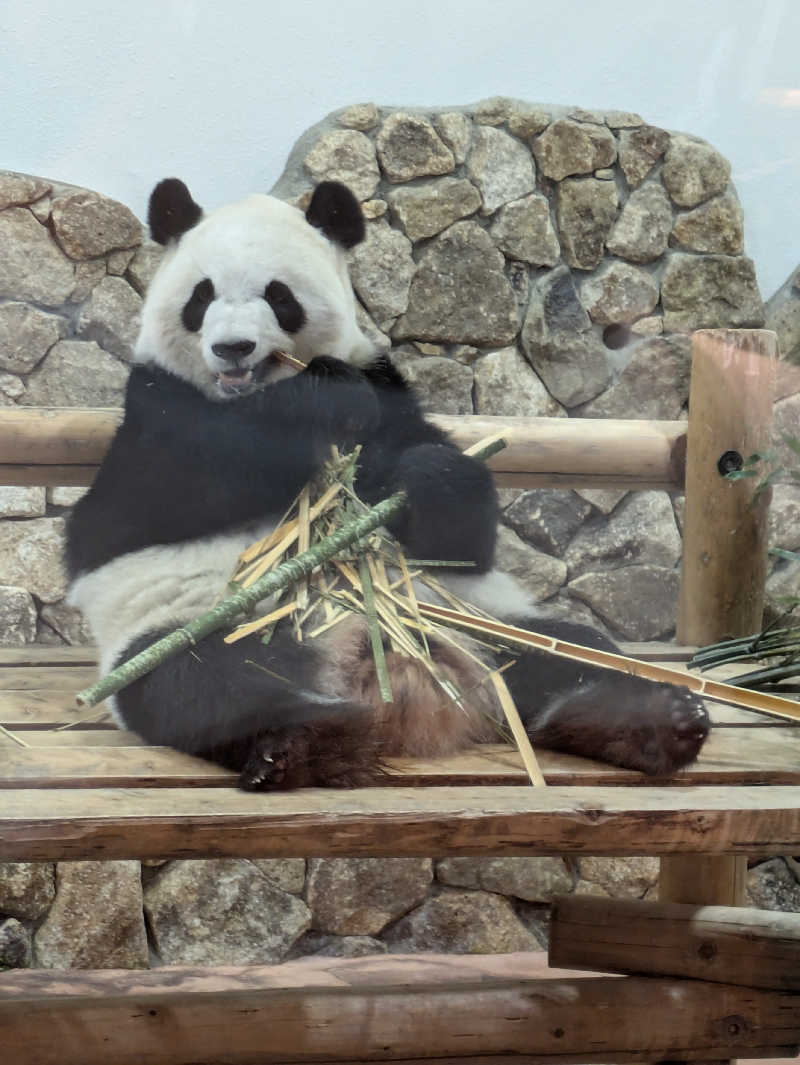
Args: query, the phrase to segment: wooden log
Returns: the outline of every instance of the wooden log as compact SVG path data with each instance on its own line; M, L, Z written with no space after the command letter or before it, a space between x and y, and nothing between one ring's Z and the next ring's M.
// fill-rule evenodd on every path
M215 1061L233 1065L305 1062L513 1061L616 1062L632 1054L647 1059L712 1059L773 1048L774 1055L800 1040L800 995L667 979L602 977L540 978L541 969L521 954L498 958L386 957L292 963L284 966L211 969L171 969L142 973L29 971L0 977L0 1028L7 1057L17 1065L187 1065Z
M743 906L745 899L747 868L747 855L717 854L700 854L689 856L677 854L661 856L658 889L659 901L701 905Z
M724 476L725 457L737 454L743 459L769 448L776 359L776 334L765 330L702 330L693 334L690 412L686 464L686 506L677 641L702 645L760 630L767 552L766 525L769 492L763 492L754 504L758 478L730 481Z
M683 482L686 424L678 421L571 419L438 415L431 418L449 432L459 447L465 448L502 429L509 446L489 463L502 485L523 487L552 485L679 489ZM53 408L0 408L0 484L90 484L120 419L119 410L84 410Z
M652 787L556 786L543 789L522 786L444 787L431 788L393 787L344 791L309 789L291 793L249 794L222 787L155 789L10 789L0 793L0 860L16 861L145 858L393 856L550 855L558 853L608 856L716 853L752 854L800 853L800 812L796 787Z
M703 907L579 896L560 898L554 906L550 928L549 964L566 969L685 977L744 986L800 991L800 915L740 907Z

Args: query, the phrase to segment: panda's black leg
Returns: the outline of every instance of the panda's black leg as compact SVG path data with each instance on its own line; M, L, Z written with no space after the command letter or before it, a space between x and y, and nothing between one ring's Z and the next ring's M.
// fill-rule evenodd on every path
M523 653L505 677L532 741L546 747L600 760L653 775L668 775L695 760L711 728L703 702L685 688L659 683L536 651ZM543 622L539 619L517 619L517 624L537 629L564 640L611 651L619 650L611 640L587 626L563 622Z
M267 647L254 637L227 646L219 632L201 640L191 649L176 655L117 694L117 708L125 724L152 744L167 745L208 759L241 773L240 786L250 789L290 788L313 784L353 787L381 774L369 707L320 693L315 686L323 671L320 657L309 644L297 644L288 633L277 631ZM123 662L164 634L155 632L142 636L119 657Z

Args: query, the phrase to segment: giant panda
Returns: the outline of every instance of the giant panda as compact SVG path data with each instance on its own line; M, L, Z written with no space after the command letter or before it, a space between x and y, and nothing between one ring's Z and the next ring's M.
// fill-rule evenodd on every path
M77 504L67 524L66 558L72 603L84 612L99 645L101 670L107 671L210 607L224 590L240 551L274 526L300 488L318 471L331 446L362 445L355 488L369 504L403 487L408 505L390 528L410 557L469 562L471 570L440 570L441 579L484 611L567 640L615 651L609 638L581 624L543 620L516 581L492 568L498 508L491 477L482 464L461 454L442 431L425 420L417 399L387 355L375 355L357 325L355 300L347 274L346 251L365 237L361 205L347 188L333 181L318 184L305 211L263 194L205 214L179 179L160 181L150 197L148 219L153 237L166 251L146 296L122 422L90 491ZM116 721L149 741L204 757L238 772L241 788L266 790L310 785L355 786L377 779L388 756L440 756L495 736L497 709L472 660L450 644L432 645L441 670L461 686L467 708L453 703L414 661L389 652L394 702L380 702L364 627L356 616L321 639L297 643L289 629L278 628L266 647L256 635L231 645L215 632L122 690L111 701ZM710 728L702 703L686 690L532 651L521 654L505 677L533 742L652 774L670 774L694 760ZM297 374L274 355L289 351L307 367Z

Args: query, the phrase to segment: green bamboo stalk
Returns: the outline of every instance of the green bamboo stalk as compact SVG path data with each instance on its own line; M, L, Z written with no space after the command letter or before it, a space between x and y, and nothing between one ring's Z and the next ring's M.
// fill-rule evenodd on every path
M359 572L367 624L374 660L381 698L384 703L393 703L393 698L390 680L384 652L382 635L378 619L374 591L368 565L366 559L362 556L359 560Z
M191 647L202 638L232 622L235 618L253 608L258 602L311 572L340 551L361 539L394 517L403 507L407 499L405 491L399 491L369 509L364 515L338 530L310 549L282 563L246 589L240 589L207 612L159 640L112 671L95 684L77 694L76 701L80 707L92 707L151 671L168 658ZM483 449L472 454L474 458L485 461L506 446L505 440L495 439Z

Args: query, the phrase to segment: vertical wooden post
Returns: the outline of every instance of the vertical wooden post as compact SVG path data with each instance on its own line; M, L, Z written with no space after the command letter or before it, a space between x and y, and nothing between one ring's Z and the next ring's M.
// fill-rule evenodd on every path
M737 454L742 460L769 447L777 347L775 333L764 330L719 330L702 330L693 334L685 488L686 507L677 635L679 643L702 645L760 630L766 567L766 522L768 491L752 504L758 477L731 482L724 477L725 468L735 468Z
M677 636L680 643L701 645L758 631L761 626L767 553L766 528L769 491L752 504L759 477L731 482L724 477L726 468L736 468L737 454L743 459L769 448L777 348L775 333L764 330L717 330L696 331L692 338L692 368L685 485L686 508ZM659 900L699 904L743 905L746 879L746 857L729 855L685 857L678 855L662 858L659 885Z

